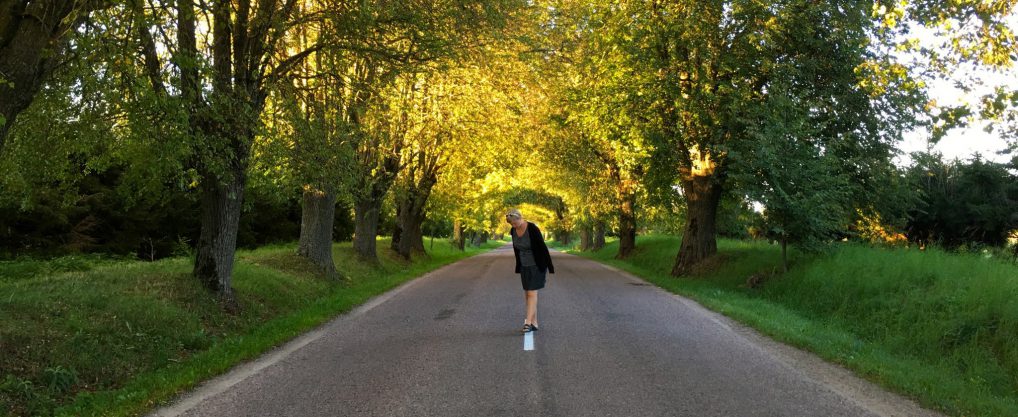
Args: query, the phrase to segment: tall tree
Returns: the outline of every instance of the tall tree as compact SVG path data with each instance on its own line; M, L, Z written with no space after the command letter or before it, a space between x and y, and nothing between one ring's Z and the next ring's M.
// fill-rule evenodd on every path
M354 250L361 259L369 261L377 261L376 248L376 239L382 202L403 166L402 155L405 145L407 122L405 113L395 120L385 117L390 114L388 107L390 103L384 101L376 96L371 97L371 93L364 93L364 98L375 98L375 104L369 111L370 119L357 117L353 118L356 127L359 131L359 139L356 145L355 167L356 171L353 193L355 217ZM364 69L369 80L374 78L373 69ZM413 86L401 85L396 89L408 90Z
M418 89L416 85L395 83L401 75L417 73L422 66L459 53L478 40L478 34L497 27L507 14L520 5L516 2L491 0L466 6L452 1L428 1L420 0L411 5L384 2L372 3L367 11L378 24L370 39L376 53L369 55L366 77L371 80L371 89L364 92L364 113L357 116L356 127L361 132L356 148L356 184L354 190L354 201L356 225L354 248L360 259L376 260L376 238L382 201L406 162L402 160L409 119L407 113L396 112L397 119L388 118L393 101L388 96L405 97Z
M851 187L847 177L839 174L837 154L823 152L817 124L786 96L772 90L769 95L767 104L756 111L765 113L748 116L753 119L747 133L754 138L753 151L742 163L738 170L733 169L732 180L741 183L740 190L765 206L762 218L765 234L780 243L783 269L788 270L787 246L792 243L806 250L819 250L843 228L848 207ZM739 178L742 174L748 178Z
M635 75L626 108L655 148L655 171L674 173L674 181L661 181L657 186L671 187L676 182L686 203L686 224L672 273L680 276L717 251L716 215L722 195L730 185L730 176L751 158L753 138L741 117L748 111L765 106L769 96L780 90L792 90L796 98L789 103L811 115L811 122L822 123L823 129L803 144L817 143L828 152L865 153L875 145L887 155L893 135L883 135L879 128L890 126L880 117L889 113L893 119L915 102L895 99L894 94L873 94L875 89L865 88L865 66L879 60L867 48L874 23L870 16L872 3L856 1L829 3L798 1L770 4L746 1L702 2L633 1L603 10L606 26L615 33L610 37L627 68Z
M193 274L209 289L217 294L227 309L239 309L231 284L238 228L252 143L260 128L259 124L271 83L285 76L322 44L295 51L282 47L282 42L296 25L304 23L309 18L298 13L298 0L262 1L220 1L196 4L193 0L181 0L173 3L173 14L155 12L169 8L170 4L160 4L145 12L153 14L145 19L161 33L175 34L175 38L162 37L160 46L169 51L177 72L172 89L166 86L166 75L149 77L154 91L176 95L186 111L182 125L194 142L191 164L198 176L201 213L201 229ZM162 57L153 43L144 42L141 58L152 69L165 68Z
M451 147L453 137L459 130L458 125L462 122L459 118L464 112L457 107L463 104L456 101L461 92L457 86L462 80L452 74L454 69L445 74L419 74L406 81L422 85L402 111L413 111L410 117L413 124L406 156L407 166L401 173L395 195L396 211L396 224L391 247L408 260L412 254L424 254L423 233L421 227L425 219L427 204L441 171L454 151Z
M338 277L332 254L333 230L338 195L349 193L352 148L356 134L353 124L351 106L358 106L361 87L350 85L358 81L354 41L363 38L370 29L370 20L361 18L360 4L344 2L336 4L326 1L300 3L300 14L329 13L329 18L306 22L296 27L291 36L284 40L288 49L300 51L328 44L311 52L293 71L293 75L276 84L269 99L268 128L264 138L254 146L264 156L256 161L264 175L280 177L280 166L292 180L288 189L299 188L301 195L301 226L297 254L311 261L325 276ZM328 37L348 39L343 45L328 42ZM360 42L359 47L368 47Z
M18 1L9 0L0 2L0 150L3 146L11 125L20 113L30 105L44 82L49 78L54 68L62 62L69 47L68 42L70 36L88 17L91 12L97 9L110 6L107 2L99 0L81 1L77 0Z
M135 23L132 7L111 5L94 10L68 36L67 47L59 57L60 63L46 81L33 102L11 126L4 149L0 151L0 188L4 197L0 204L13 204L27 216L37 217L42 204L47 212L60 215L69 228L78 229L81 241L94 240L98 247L89 244L70 246L85 249L92 247L122 252L136 250L141 240L150 239L148 258L156 251L165 257L178 239L188 240L193 233L188 221L166 224L153 220L165 215L186 217L191 204L187 189L193 178L182 162L190 152L191 144L174 122L181 114L178 103L148 87L148 70L141 60L125 59L124 52L142 50L139 38L141 24ZM88 197L79 193L95 188L96 181L110 187L106 192ZM150 221L131 219L137 211L152 211ZM115 212L100 212L99 207L121 207ZM182 210L161 212L168 205L180 206ZM156 68L159 77L166 68ZM53 228L43 233L56 233Z
M469 187L494 156L488 151L499 144L490 141L489 137L503 138L505 133L485 128L485 123L505 116L504 108L517 102L498 102L500 92L492 89L491 56L504 50L504 30L524 6L523 2L490 0L465 7L439 2L444 8L429 5L416 12L426 14L414 24L429 28L418 47L399 53L406 58L401 63L388 66L393 72L393 80L402 80L377 98L375 109L388 109L396 111L369 113L375 132L387 132L383 138L391 143L380 153L377 147L362 147L365 157L359 171L365 185L372 184L383 192L364 193L363 215L363 242L355 238L355 244L361 257L374 258L374 227L368 220L375 218L384 192L393 181L382 163L387 162L394 167L406 167L397 195L399 237L394 240L394 246L407 245L402 250L405 256L410 247L418 246L419 225L426 209L451 218L455 221L454 233L462 245L465 229L478 230L491 216L491 210L485 211L486 204L464 204L465 197L478 189ZM446 95L445 100L433 101L439 109L425 110L426 105L439 92ZM392 98L417 96L416 100L396 106ZM378 120L383 120L388 130L377 129ZM510 123L498 123L508 130L516 130ZM449 166L444 171L447 175L438 175L441 166ZM419 85L402 82L416 79ZM437 202L430 197L437 193Z
M602 221L609 213L613 216L619 238L619 258L627 258L636 247L638 202L644 191L643 178L651 149L643 133L637 129L638 119L633 117L634 112L620 111L632 104L628 96L635 94L626 57L613 52L616 48L614 37L619 35L595 5L563 1L559 12L546 17L552 22L547 29L550 53L546 65L556 77L554 101L560 105L549 110L561 133L545 147L552 171L557 170L566 175L557 182L570 183L580 191L575 206L590 208L596 221Z

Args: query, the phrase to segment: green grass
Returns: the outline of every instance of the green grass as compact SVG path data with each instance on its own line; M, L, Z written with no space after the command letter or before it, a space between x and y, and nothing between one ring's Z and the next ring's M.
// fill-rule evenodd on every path
M842 364L868 379L913 398L929 407L960 416L1018 416L1018 267L1003 258L976 254L954 254L935 249L896 249L846 243L823 255L805 255L793 252L790 272L780 273L780 248L763 242L719 240L719 258L712 261L712 266L692 277L678 278L668 276L679 245L679 238L668 236L640 236L635 254L625 261L616 260L617 241L596 253L574 253L619 267L672 292L693 298L702 304L753 327L774 338L812 351L828 360ZM761 287L751 288L745 284L751 275L766 277Z
M94 258L61 258L51 261L25 260L0 263L0 394L0 415L137 415L208 378L218 375L241 361L248 360L404 282L446 264L497 246L498 242L461 252L444 240L436 242L429 256L407 264L388 250L388 240L378 240L380 264L371 265L355 261L350 243L333 246L337 268L348 279L341 283L313 275L311 266L295 255L295 245L280 245L238 252L232 283L243 310L237 315L226 314L190 274L191 262L187 259L168 259L152 263Z

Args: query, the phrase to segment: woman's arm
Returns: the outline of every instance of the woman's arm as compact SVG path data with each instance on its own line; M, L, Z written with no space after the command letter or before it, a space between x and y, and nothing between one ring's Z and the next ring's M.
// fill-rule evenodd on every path
M546 264L549 273L554 273L554 267L550 256L550 252L543 238L543 235L540 230L536 225L532 223L527 228L533 227L531 237L532 242L537 242L535 247L539 250L535 251L536 256L541 256Z

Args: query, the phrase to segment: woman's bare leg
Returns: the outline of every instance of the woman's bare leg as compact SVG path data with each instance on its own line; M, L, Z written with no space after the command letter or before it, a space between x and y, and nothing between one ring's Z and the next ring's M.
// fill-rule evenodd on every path
M530 324L530 318L529 314L530 306L531 301L530 300L529 291L524 290L525 308L525 316L524 325Z
M538 326L537 317L537 299L538 291L534 290L535 291L526 291L526 318L525 323L529 323Z

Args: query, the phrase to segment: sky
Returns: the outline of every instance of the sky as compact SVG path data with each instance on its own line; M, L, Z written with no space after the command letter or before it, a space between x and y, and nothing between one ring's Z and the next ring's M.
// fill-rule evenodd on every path
M1013 64L1011 68L995 72L988 71L976 72L962 70L951 80L939 80L930 82L930 98L942 105L946 105L978 102L980 96L992 91L997 86L1006 86L1013 90L1018 90L1018 69ZM965 129L956 129L950 132L932 148L936 152L941 152L946 159L970 160L974 153L979 153L984 160L1004 163L1011 161L1009 156L996 154L1007 146L1005 140L996 133L985 133L982 123ZM910 159L907 155L912 152L923 151L927 149L930 132L925 130L907 133L898 147L903 153L898 162L902 165L909 165ZM974 78L974 84L968 84L973 89L968 95L953 85L956 82L970 82L969 77ZM923 44L932 45L938 42L931 30L921 34L921 39L925 38ZM1009 27L1018 32L1018 14L1014 14L1007 19Z
M984 160L1004 163L1010 161L1010 156L996 154L1006 147L1006 141L996 133L988 133L983 130L983 124L962 129L956 129L950 132L946 136L933 146L933 150L942 153L946 159L956 159L967 160L971 159L974 153L979 153ZM966 95L956 88L946 82L936 82L930 90L931 98L942 104L973 102L977 101L979 96L978 92L987 90L989 88L977 88L970 94ZM910 132L904 136L899 146L904 155L899 161L906 166L909 162L908 153L927 150L930 133L927 129ZM984 86L1001 85L1009 85L1014 89L1018 89L1018 72L1013 68L1005 74L989 74L978 77L985 82Z

